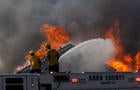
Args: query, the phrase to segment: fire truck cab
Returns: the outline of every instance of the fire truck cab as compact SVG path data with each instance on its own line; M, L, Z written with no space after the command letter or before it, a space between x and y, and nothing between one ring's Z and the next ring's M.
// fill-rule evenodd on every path
M0 90L140 90L140 73L125 72L121 73L115 72L90 72L88 73L58 73L44 74L46 73L38 74L10 74L0 75Z

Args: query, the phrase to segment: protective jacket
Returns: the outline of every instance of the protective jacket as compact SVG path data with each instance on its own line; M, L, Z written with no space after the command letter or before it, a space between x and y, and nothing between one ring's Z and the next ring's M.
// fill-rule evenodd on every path
M48 62L48 64L47 62L48 66L52 66L56 64L58 64L59 56L58 52L56 50L52 49L49 49L46 51L45 58Z
M36 56L31 56L30 60L30 64L31 64L30 70L34 70L39 69L40 71L41 67L41 63L40 59Z

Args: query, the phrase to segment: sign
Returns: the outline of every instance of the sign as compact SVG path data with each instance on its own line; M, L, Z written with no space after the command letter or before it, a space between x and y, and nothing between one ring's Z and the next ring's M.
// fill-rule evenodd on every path
M109 80L107 81L112 80L125 80L125 76L123 75L89 75L89 80L92 81L100 81L98 80L102 81L100 80L107 80L105 81Z
M89 81L100 81L100 84L108 84L108 85L112 84L116 84L116 81L120 81L125 80L125 76L123 75L112 75L108 74L110 75L89 75Z

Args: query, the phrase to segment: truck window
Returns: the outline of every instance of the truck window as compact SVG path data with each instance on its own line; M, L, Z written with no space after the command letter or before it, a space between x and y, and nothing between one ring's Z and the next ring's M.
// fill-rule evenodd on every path
M6 90L24 90L23 85L6 85Z
M5 82L7 83L5 84L23 84L23 78L6 78Z
M8 90L24 90L23 78L5 78L5 89Z

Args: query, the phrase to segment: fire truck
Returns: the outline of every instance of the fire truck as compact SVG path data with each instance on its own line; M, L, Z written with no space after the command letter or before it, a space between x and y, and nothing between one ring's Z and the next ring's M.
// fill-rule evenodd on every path
M116 72L115 69L114 69L110 67L105 64L106 72L88 72L74 73L68 72L48 73L46 63L48 63L42 60L42 73L39 74L35 73L33 74L29 73L29 67L31 66L28 66L14 74L1 74L0 77L0 90L140 90L140 74L139 72L135 73L133 72ZM64 48L62 48L59 52L60 56L61 55L74 46L70 44Z
M48 73L36 74L6 74L0 75L0 90L140 90L140 73L124 72L94 72L70 73L65 73L59 72L61 73L54 73L46 74Z

